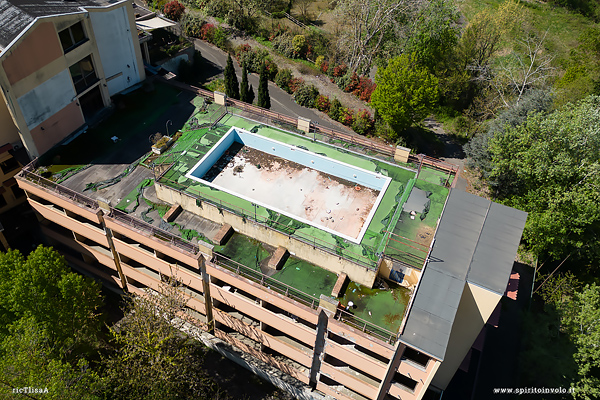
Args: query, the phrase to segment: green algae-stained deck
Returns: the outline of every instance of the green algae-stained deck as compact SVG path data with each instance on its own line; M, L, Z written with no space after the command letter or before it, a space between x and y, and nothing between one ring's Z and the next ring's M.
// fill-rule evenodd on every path
M345 307L350 300L354 303L354 307L349 311L354 315L368 322L396 333L401 325L402 319L410 298L410 290L406 288L390 283L390 289L371 289L353 282L350 282L342 297L338 298Z
M410 297L410 290L400 286L390 283L390 289L370 289L350 281L338 300L345 306L351 300L357 307L351 310L354 315L370 323L395 333L399 328ZM319 299L321 294L330 297L337 279L337 275L306 261L290 256L279 271L269 271L269 276L314 298ZM214 250L239 263L258 271L265 271L265 265L275 250L255 240L236 232L224 246L215 246Z

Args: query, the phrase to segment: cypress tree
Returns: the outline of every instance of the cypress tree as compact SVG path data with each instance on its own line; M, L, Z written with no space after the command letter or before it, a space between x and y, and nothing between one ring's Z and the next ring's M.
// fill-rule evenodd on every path
M247 103L251 103L251 101L249 101L249 95L248 76L247 71L246 64L245 61L242 65L242 79L240 87L240 100Z
M257 106L268 109L271 107L270 96L268 90L268 81L266 67L264 62L261 66L259 80L258 97L258 101Z
M228 97L235 99L240 99L239 86L232 59L230 54L228 56L226 67L224 73L225 92Z
M252 86L250 83L248 94L248 99L247 103L252 104L255 98L255 94Z

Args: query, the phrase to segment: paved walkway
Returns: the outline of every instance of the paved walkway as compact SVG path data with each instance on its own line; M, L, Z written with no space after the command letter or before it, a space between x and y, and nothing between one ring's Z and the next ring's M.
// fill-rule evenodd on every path
M269 91L272 105L271 110L294 117L302 116L322 126L343 131L349 133L356 134L349 129L333 123L314 110L303 107L295 103L291 95L276 86L273 82L269 81ZM203 57L209 64L207 70L214 75L208 78L222 77L227 60L227 53L218 48L199 39L193 39L195 49L200 51ZM258 96L258 86L259 80L257 74L249 73L248 78L249 82L253 87L255 95ZM241 81L241 68L234 59L234 64L239 83Z

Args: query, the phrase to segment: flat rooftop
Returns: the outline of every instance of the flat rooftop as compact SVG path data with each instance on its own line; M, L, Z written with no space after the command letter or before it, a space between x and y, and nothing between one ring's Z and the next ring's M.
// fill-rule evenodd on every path
M285 129L268 124L258 116L242 115L243 111L209 104L199 97L192 98L157 84L156 89L165 105L158 114L150 103L145 111L139 109L152 94L134 94L137 109L130 122L125 114L116 114L92 132L82 134L70 143L52 150L37 172L45 177L92 198L109 200L114 207L156 228L167 231L193 243L210 240L219 229L220 225L184 210L171 224L161 219L170 206L157 198L154 188L154 180L204 201L208 201L230 211L265 223L282 232L307 240L366 267L375 269L381 254L394 260L395 277L401 279L403 268L422 269L449 191L445 184L451 175L425 166L418 170L413 165L403 165L362 154L346 142L324 143L319 135L305 135L291 128ZM206 183L186 176L232 128L241 129L263 138L277 141L291 148L303 151L386 178L387 186L380 191L362 186L356 191L356 183L289 163L287 159L253 152L243 147L231 153L210 173ZM335 273L291 256L279 271L274 273L263 268L276 249L237 233L225 245L213 247L216 253L317 300L321 294L330 295L337 278ZM392 281L384 281L368 288L349 281L338 299L344 304L351 300L356 306L352 312L357 319L395 334L401 325L412 292ZM124 154L124 142L138 143L147 139L139 121L155 121L162 115L166 120L175 109L189 109L185 122L178 126L181 134L168 151L160 155L153 154L148 143L145 152L134 157L124 157L125 163L111 157L112 145ZM72 162L69 154L86 148L86 143L104 137L107 142L111 136L118 136L123 142L108 142L99 147L107 154L91 153L87 160L81 150ZM282 197L301 188L312 195L314 210L299 196ZM358 227L365 232L356 243L342 237L354 235ZM371 216L368 220L355 208L368 210ZM115 120L132 130L119 131ZM219 190L207 183L214 183L232 190ZM272 184L278 180L282 186L274 190ZM350 223L365 218L363 225Z

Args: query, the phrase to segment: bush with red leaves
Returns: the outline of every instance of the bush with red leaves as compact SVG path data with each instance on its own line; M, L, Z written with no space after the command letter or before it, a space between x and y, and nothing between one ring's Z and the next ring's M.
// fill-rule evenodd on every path
M315 105L318 110L327 113L329 110L330 106L330 102L328 97L326 96L320 95L316 98L315 103Z
M301 78L299 78L295 77L297 78L292 78L289 82L289 86L291 93L295 93L298 88L303 85L304 85L304 80Z
M166 4L165 5L163 11L166 16L170 19L174 21L179 21L184 12L185 8L183 4L176 0L173 0Z

